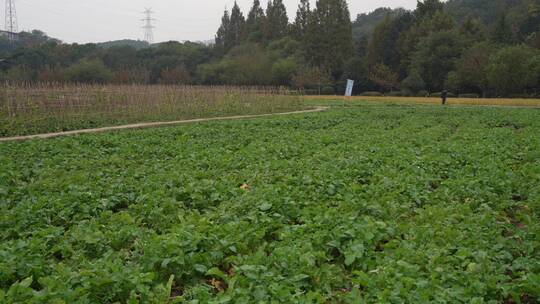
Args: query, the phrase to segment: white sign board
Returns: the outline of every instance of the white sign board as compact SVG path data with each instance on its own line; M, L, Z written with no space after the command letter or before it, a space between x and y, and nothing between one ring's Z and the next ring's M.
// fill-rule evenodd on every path
M349 79L347 81L347 85L346 89L345 96L350 96L348 97L352 96L353 87L354 85L354 81Z

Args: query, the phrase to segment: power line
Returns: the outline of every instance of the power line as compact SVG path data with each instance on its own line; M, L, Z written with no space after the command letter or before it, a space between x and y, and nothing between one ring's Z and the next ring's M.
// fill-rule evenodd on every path
M145 22L145 25L142 27L145 31L145 35L144 40L148 42L150 44L152 44L154 40L153 29L155 28L152 23L152 22L156 20L152 18L152 16L153 12L151 8L146 8L144 12L145 16L145 18L141 20Z
M15 5L15 0L6 0L5 21L5 30L8 32L8 36L10 41L14 41L16 37L16 33L18 33L18 25L16 12Z

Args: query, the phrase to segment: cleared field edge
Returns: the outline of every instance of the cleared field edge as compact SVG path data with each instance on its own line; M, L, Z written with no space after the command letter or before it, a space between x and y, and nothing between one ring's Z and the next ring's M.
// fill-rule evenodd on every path
M287 112L249 115L242 115L218 117L203 118L184 120L160 122L139 123L133 124L114 126L89 129L85 129L50 133L20 136L6 137L0 138L0 142L21 141L36 139L45 139L64 136L93 133L98 133L118 130L137 129L157 127L202 122L226 120L246 119L255 118L275 116L291 115L295 114L312 113L325 111L329 109L329 107L323 106L318 106L311 109L302 110Z
M373 96L355 96L351 97L337 96L303 96L303 100L325 100L362 101L368 101L386 103L418 104L427 104L425 105L441 104L441 98L435 97L403 97L383 96L379 97ZM490 99L478 98L447 98L447 105L464 105L487 106L523 107L528 107L535 108L540 107L540 99L500 99L494 98Z

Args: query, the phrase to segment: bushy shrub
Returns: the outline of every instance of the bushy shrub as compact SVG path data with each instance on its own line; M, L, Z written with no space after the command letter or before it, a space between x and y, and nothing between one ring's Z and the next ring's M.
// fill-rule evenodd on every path
M440 97L442 96L442 92L434 92L436 93L432 93L431 92L430 97ZM452 93L453 92L448 92L447 95L448 98L453 98L457 97L456 94Z
M331 78L331 74L329 70L316 67L300 67L292 77L292 86L296 88L313 88L323 86L330 86L333 82Z
M333 87L331 86L326 86L324 87L323 87L321 91L321 95L334 95L335 93L335 91Z
M26 67L22 66L15 66L13 67L12 67L4 73L4 72L0 75L0 79L3 81L18 82L28 82L32 81L33 76L34 72L30 69Z
M419 91L424 89L425 85L425 83L421 76L416 72L414 72L410 74L402 81L401 86L402 90L407 90L413 92L419 92Z
M421 91L417 91L419 92L415 94L415 97L428 97L430 95L428 91L424 90L419 90Z
M367 91L362 93L359 95L364 96L369 96L382 97L383 95L382 93L375 91Z
M275 63L273 65L271 69L272 77L274 83L281 85L289 85L293 76L298 67L296 60L289 58L279 60Z
M476 93L462 93L464 94L459 94L459 98L480 98L480 95Z
M401 97L406 95L403 92L399 91L391 91L393 92L389 92L384 95L388 96L395 97Z
M509 94L508 97L511 98L517 98L524 99L530 98L534 97L530 95L525 93L516 93L512 94Z
M497 93L506 96L512 96L513 93L520 97L527 87L534 87L538 80L536 73L536 56L540 56L539 51L525 45L517 45L515 46L509 46L501 49L491 56L489 64L487 68L487 78L489 83L492 88L496 89Z
M167 68L161 71L160 78L160 83L165 84L191 84L192 80L190 73L183 64L171 69Z
M84 83L106 83L112 79L112 75L111 71L106 68L104 64L100 61L95 60L93 61L82 61L70 67L66 70L67 79L73 82Z
M307 95L318 95L319 93L320 92L316 89L306 89L305 91L304 89L304 94Z

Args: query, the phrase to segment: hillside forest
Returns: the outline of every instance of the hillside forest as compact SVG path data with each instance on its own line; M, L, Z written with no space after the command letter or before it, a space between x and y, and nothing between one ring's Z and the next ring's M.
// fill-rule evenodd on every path
M354 94L380 94L402 96L422 96L447 90L453 94L469 97L538 97L540 93L540 0L419 0L415 10L382 8L352 18L346 0L300 0L295 16L288 16L282 0L270 0L266 3L255 0L249 11L242 11L236 3L231 3L233 9L224 11L220 27L216 29L215 43L185 42L172 41L150 45L141 41L124 40L89 44L69 44L48 36L39 30L21 33L15 42L11 42L5 37L0 37L0 81L20 83L47 82L64 83L167 84L265 86L284 86L301 90L308 94L343 94L346 79L355 79Z

